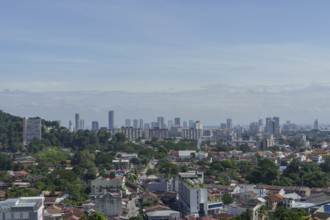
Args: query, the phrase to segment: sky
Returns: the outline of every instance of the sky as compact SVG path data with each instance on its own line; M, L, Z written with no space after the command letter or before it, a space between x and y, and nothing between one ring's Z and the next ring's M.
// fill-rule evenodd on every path
M76 111L85 121L85 126L90 127L91 120L98 120L102 126L107 126L107 112L113 109L115 113L115 125L121 126L126 118L143 118L146 122L155 121L158 116L164 116L167 121L179 116L184 120L199 120L206 125L218 125L231 117L234 124L247 124L260 118L279 116L282 123L287 121L312 124L317 117L320 123L330 123L330 54L329 1L285 0L272 1L254 0L249 1L195 0L168 0L164 1L144 0L100 0L96 1L80 0L59 0L53 1L31 0L27 1L2 1L0 7L0 109L11 114L30 117L39 116L48 120L59 120L67 127L69 119L73 121Z

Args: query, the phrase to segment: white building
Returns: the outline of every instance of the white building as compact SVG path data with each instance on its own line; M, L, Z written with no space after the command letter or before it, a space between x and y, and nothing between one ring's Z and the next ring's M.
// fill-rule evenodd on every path
M178 186L179 200L182 204L182 213L185 215L189 215L202 216L207 215L208 209L208 195L207 188L203 188L204 177L202 172L191 171L184 173L179 173L178 182Z
M8 199L4 201L0 202L0 220L19 220L17 219L26 220L42 220L43 218L44 201L44 197L22 197L20 198L12 199Z
M33 141L31 140L36 139L40 140L41 138L41 119L36 117L37 118L23 118L23 142L24 146L29 141Z
M120 194L116 193L111 193L107 192L107 193L100 195L98 195L95 199L95 211L100 212L102 212L105 216L109 217L118 216L120 215L121 211L122 200Z

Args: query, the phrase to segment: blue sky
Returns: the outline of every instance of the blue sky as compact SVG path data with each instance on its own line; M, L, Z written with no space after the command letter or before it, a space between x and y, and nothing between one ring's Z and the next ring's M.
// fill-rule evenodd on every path
M89 1L80 0L72 1L60 0L54 1L32 0L30 1L2 1L0 9L0 89L0 108L12 114L31 116L38 115L49 120L60 119L65 126L68 120L73 120L74 112L79 112L86 121L98 120L105 125L107 111L112 108L117 113L116 123L119 127L126 118L143 118L147 121L155 120L158 115L164 115L168 120L178 115L185 119L197 119L207 124L218 124L231 116L235 123L246 123L268 116L279 115L283 121L289 119L298 123L311 123L317 117L321 123L329 123L330 105L327 100L330 84L330 37L328 1L305 1L301 0L283 1L217 1L178 0L155 1L151 0Z

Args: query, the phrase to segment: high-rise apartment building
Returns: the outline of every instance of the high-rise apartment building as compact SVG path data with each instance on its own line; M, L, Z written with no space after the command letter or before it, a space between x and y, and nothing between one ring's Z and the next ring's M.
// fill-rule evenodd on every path
M164 117L160 116L156 118L158 119L157 120L158 128L163 129L165 128L164 119Z
M318 130L319 129L318 120L319 119L315 119L313 127L314 130Z
M114 111L110 110L108 113L108 128L111 132L114 128Z
M125 119L125 127L131 127L131 119Z
M79 125L80 117L78 113L76 113L75 116L75 131L78 131L79 129Z
M144 123L143 119L140 119L139 122L139 128L143 129L144 127Z
M181 126L180 119L181 118L178 117L174 118L174 124L176 127L180 127Z
M279 117L275 117L277 116L273 117L274 127L274 133L275 135L279 135L281 132L280 125L280 121Z
M194 126L194 121L193 120L189 120L189 128L193 128Z
M133 122L133 128L137 129L139 127L139 123L138 119L134 119Z
M232 129L233 127L232 123L232 119L231 118L227 118L226 121L226 128L228 129Z
M34 139L40 140L41 138L41 119L37 117L33 118L23 118L23 142L24 146L28 141L32 141Z
M90 129L94 132L97 132L99 129L99 125L98 121L92 121L92 129Z
M274 134L274 124L273 120L269 117L266 118L265 132L269 134Z
M266 120L265 131L267 134L271 134L278 135L281 133L280 122L280 121L279 117L273 117L273 119L269 117L267 117Z
M167 124L168 129L171 129L174 125L174 124L173 120L169 120Z
M85 126L84 128L84 120L82 119L79 120L78 130L84 130Z

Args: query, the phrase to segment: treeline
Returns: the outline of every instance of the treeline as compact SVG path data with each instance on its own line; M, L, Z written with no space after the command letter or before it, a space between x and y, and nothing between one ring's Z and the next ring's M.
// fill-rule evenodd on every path
M23 123L22 124L23 120L21 117L11 115L0 110L0 147L2 151L8 151L15 152L18 150L22 143Z

